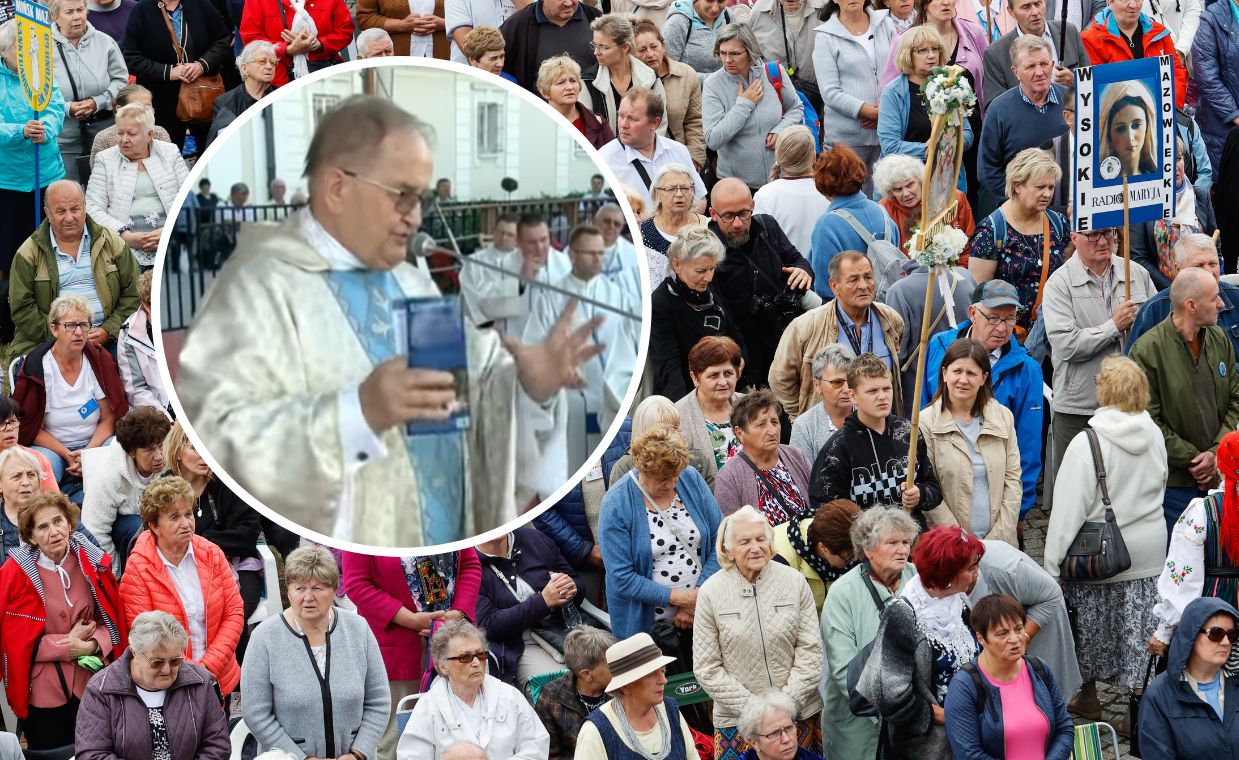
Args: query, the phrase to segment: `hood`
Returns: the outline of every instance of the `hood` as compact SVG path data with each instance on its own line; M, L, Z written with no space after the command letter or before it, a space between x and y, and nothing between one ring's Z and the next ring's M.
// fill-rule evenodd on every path
M1161 438L1160 430L1146 410L1136 414L1127 413L1111 407L1101 407L1094 414L1089 423L1099 436L1119 448L1133 455L1140 455L1147 451L1154 436Z
M1158 41L1170 32L1167 28L1153 20L1142 12L1139 17L1139 21L1146 43ZM1098 26L1104 28L1107 33L1121 40L1122 36L1112 10L1107 8L1096 14L1092 21Z
M691 0L676 0L671 5L671 9L670 14L679 13L689 18L690 22L690 29L707 29L707 25L695 9ZM716 29L720 27L724 24L724 17L726 10L715 19L714 28Z
M1176 682L1185 669L1197 635L1206 620L1216 614L1225 613L1231 615L1239 624L1239 611L1223 600L1215 597L1201 597L1190 602L1184 610L1172 638L1168 652L1167 674Z
M68 40L61 32L57 24L52 24L51 29L53 40L62 44L69 44ZM95 28L88 21L84 32L79 44L79 50L81 45L86 44L88 41L96 32Z

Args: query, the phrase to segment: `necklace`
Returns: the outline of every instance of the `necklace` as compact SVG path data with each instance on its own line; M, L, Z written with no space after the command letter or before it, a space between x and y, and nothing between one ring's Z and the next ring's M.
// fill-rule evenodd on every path
M619 699L615 700L616 711L623 733L626 742L634 752L647 760L665 760L671 753L670 731L664 715L656 711L657 722L661 741L661 749L652 753L646 751L629 721L622 703Z

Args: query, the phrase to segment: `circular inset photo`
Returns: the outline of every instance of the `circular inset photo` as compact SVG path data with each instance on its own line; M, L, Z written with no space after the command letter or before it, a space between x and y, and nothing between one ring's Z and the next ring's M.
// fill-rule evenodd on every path
M328 543L371 551L446 548L492 533L562 494L585 469L585 462L622 423L643 353L644 278L630 236L637 230L630 209L615 202L618 186L577 130L530 94L489 74L441 62L390 58L336 67L286 86L221 132L194 168L160 260L155 303L178 415L211 466L275 518Z

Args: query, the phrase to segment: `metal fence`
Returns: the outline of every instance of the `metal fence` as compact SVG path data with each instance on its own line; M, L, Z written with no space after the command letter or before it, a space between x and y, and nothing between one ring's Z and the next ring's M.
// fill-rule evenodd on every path
M236 206L206 208L183 207L168 245L168 253L165 259L160 311L162 330L184 329L190 324L203 295L235 248L239 229L246 224L278 222L296 212L301 206L287 205ZM580 221L587 221L605 200L584 200L579 197L505 202L448 203L438 206L443 218L428 208L423 215L423 229L447 247L449 227L462 252L467 255L488 244L499 216L505 213L542 215L548 219L553 243L563 248L570 229ZM448 257L432 256L429 261L429 271L444 292L450 293L459 290L458 264Z

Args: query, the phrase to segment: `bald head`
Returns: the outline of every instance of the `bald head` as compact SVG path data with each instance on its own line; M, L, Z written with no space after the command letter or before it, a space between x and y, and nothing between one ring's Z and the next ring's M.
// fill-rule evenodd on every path
M75 199L84 202L84 191L82 185L75 180L63 179L52 183L45 190L45 207L50 209L55 199L71 201Z
M441 756L442 760L488 760L488 756L483 748L475 744L468 742L457 742L449 747Z
M1204 269L1196 267L1189 267L1179 271L1172 283L1170 290L1170 298L1173 310L1179 312L1189 306L1189 301L1199 303L1209 297L1211 293L1215 296L1218 289L1217 284L1212 275Z
M718 181L711 193L712 206L716 208L723 207L729 208L733 205L747 201L752 202L752 193L745 183L737 178L729 177Z

